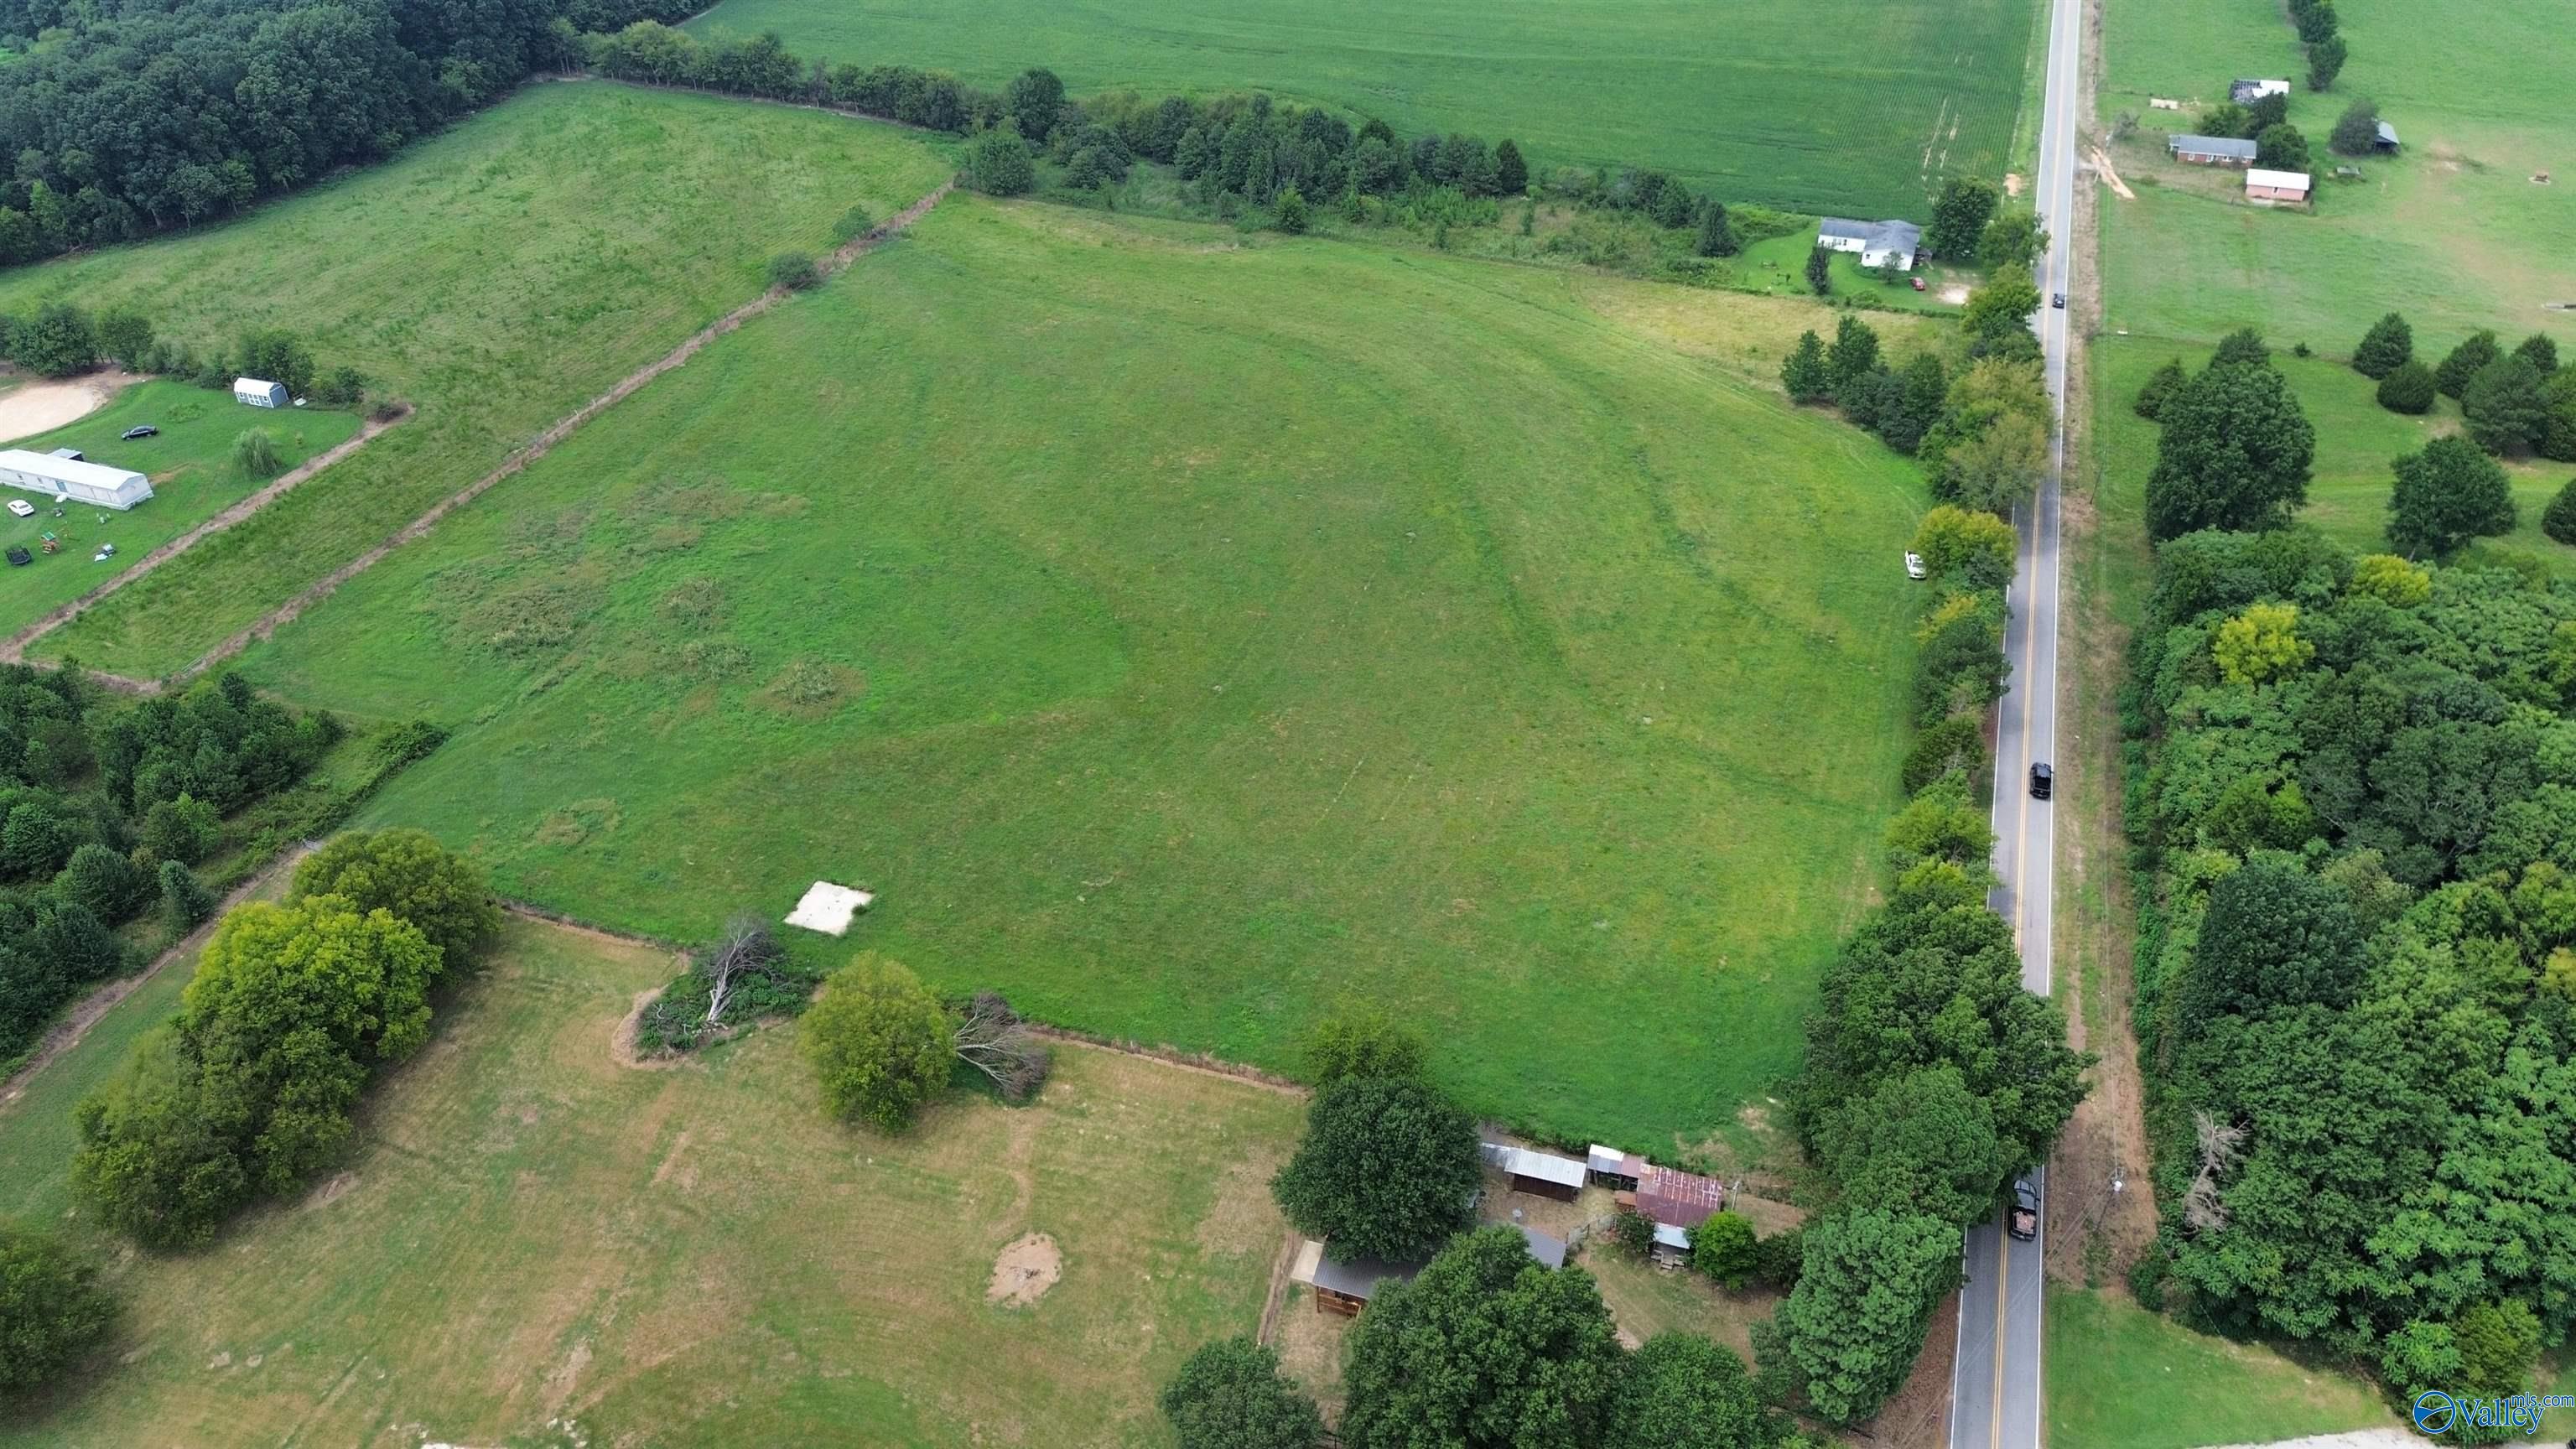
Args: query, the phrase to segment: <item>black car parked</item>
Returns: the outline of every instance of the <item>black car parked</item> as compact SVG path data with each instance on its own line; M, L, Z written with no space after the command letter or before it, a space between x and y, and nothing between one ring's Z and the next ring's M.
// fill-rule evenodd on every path
M122 440L130 441L157 436L158 430L156 426L150 425L140 425L127 429L121 436Z

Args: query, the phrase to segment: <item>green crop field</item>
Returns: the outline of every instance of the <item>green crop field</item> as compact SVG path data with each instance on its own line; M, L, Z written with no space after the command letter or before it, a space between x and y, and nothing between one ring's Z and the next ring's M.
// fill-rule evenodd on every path
M140 307L171 337L213 346L257 327L289 327L307 338L325 365L350 362L419 414L244 524L214 537L46 639L37 652L147 677L173 671L484 473L553 422L762 289L765 260L779 250L827 248L836 219L856 203L883 217L936 186L951 168L935 149L891 127L807 111L584 83L535 86L387 163L263 208L233 225L0 274L0 311L22 313L51 298Z
M817 877L882 891L863 933L947 989L993 984L1039 1019L1280 1066L1313 1016L1346 993L1374 996L1425 1024L1470 1103L1557 1131L1660 1146L1716 1128L1791 1065L1814 978L1863 900L1895 788L1914 596L1897 559L1926 500L1915 469L1854 429L1786 406L1772 377L1790 339L1831 314L1797 304L1331 241L1288 241L958 196L840 280L731 334L246 657L245 672L296 700L377 716L430 715L459 734L370 807L476 851L510 894L661 935L698 937L743 908L775 916ZM1896 348L1925 324L1887 318Z
M238 405L227 392L205 390L177 382L149 381L129 387L95 413L67 426L8 445L40 452L68 446L82 450L90 461L147 473L155 497L125 513L66 504L61 519L38 497L9 492L38 506L34 518L0 515L0 546L26 546L34 563L0 572L0 634L14 629L81 594L270 481L246 474L232 462L231 447L238 434L255 427L271 433L285 469L348 439L360 426L353 414L308 408L266 414ZM159 427L159 436L127 442L119 435L140 423ZM56 555L42 554L40 535L50 530L64 543ZM102 543L114 543L120 553L106 563L92 562Z
M1285 8L1255 0L1144 0L1128 6L1067 8L1034 0L726 0L693 23L694 30L777 31L798 54L861 64L892 62L952 70L971 82L997 87L1028 66L1050 66L1078 93L1131 87L1148 94L1260 89L1382 118L1402 133L1465 131L1516 138L1536 167L1644 165L1676 173L1727 201L1752 201L1799 210L1922 217L1930 190L1944 173L1998 177L2005 168L2041 8L2025 0L1958 0L1937 6L1846 0L1784 5L1758 0L1407 0L1395 5L1326 0Z
M674 1071L621 1066L611 1044L634 996L668 976L667 956L515 921L494 964L453 993L423 1054L371 1090L346 1167L299 1200L253 1214L199 1254L117 1256L108 1273L125 1313L93 1382L40 1415L0 1421L0 1444L501 1443L568 1449L584 1444L1166 1444L1152 1395L1199 1342L1254 1329L1282 1229L1266 1185L1295 1139L1299 1102L1273 1090L1091 1049L1066 1047L1039 1102L1014 1110L962 1091L897 1140L828 1125L787 1031L764 1031ZM70 1129L56 1075L92 1077L166 1001L131 1000L0 1116L6 1206L59 1214ZM1022 1308L987 1301L998 1253L1031 1231L1054 1240L1062 1279Z

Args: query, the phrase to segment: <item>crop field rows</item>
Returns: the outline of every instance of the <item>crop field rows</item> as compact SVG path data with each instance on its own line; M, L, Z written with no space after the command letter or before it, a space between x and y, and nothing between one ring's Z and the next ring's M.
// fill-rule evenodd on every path
M952 70L970 82L996 87L1030 65L1052 67L1076 93L1132 88L1148 94L1259 89L1381 118L1403 134L1460 130L1516 138L1536 167L1641 165L1667 170L1724 199L1806 211L1919 217L1943 175L1999 175L2013 133L2038 7L2025 0L1965 0L1936 7L1850 0L1784 6L1760 0L1500 0L1413 0L1397 15L1363 0L1324 0L1286 10L1254 0L1150 0L1133 6L1064 8L1034 0L900 4L877 0L724 0L690 28L781 35L795 53L862 65L889 62Z

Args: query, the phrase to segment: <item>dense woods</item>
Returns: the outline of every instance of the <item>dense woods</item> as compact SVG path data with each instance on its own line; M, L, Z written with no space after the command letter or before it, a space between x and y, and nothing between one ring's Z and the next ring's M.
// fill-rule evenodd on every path
M2133 1277L2141 1295L2217 1325L2313 1342L2378 1365L2394 1388L2503 1393L2525 1386L2538 1347L2565 1342L2576 1307L2576 818L2576 589L2507 570L2424 566L2386 555L2355 558L2311 531L2192 533L2163 544L2150 618L2135 638L2124 715L2133 741L2126 813L2149 881L2137 989L2164 1238Z
M490 0L478 4L375 0L303 5L292 0L83 0L0 0L0 45L17 53L0 88L0 150L12 164L0 181L0 264L233 214L261 198L316 181L340 166L377 161L446 121L491 101L534 69L569 63L578 31L619 28L644 15L677 20L690 8L667 0Z
M326 714L294 712L256 696L238 676L226 674L182 693L123 705L104 700L76 669L45 671L13 665L0 670L0 1058L14 1056L33 1042L65 1000L85 986L130 968L134 954L113 929L158 907L175 933L197 925L211 908L211 898L191 872L223 843L223 816L293 786L337 736L338 725Z

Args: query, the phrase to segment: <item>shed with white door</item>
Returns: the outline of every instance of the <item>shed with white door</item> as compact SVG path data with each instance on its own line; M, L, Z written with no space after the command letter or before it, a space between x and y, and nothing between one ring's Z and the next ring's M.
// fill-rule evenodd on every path
M247 405L266 408L284 408L290 402L288 390L278 382L246 377L237 377L232 388L237 402Z

